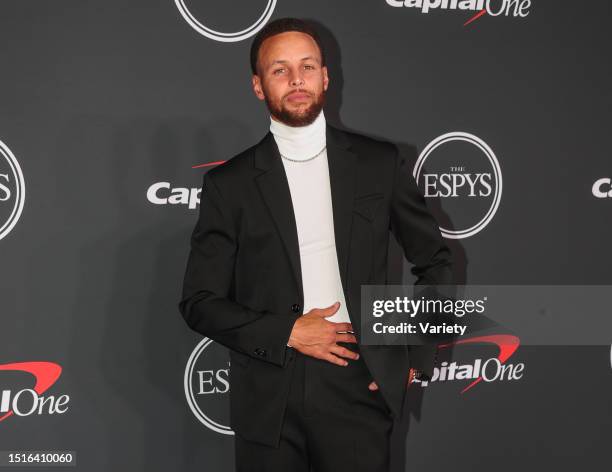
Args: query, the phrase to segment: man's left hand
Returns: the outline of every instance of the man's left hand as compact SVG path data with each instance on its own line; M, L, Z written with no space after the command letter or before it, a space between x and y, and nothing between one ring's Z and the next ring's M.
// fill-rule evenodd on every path
M417 373L417 369L410 368L409 373L407 380L407 385L410 386L410 385L415 379ZM368 385L369 390L374 391L378 390L378 386L375 381L373 381Z

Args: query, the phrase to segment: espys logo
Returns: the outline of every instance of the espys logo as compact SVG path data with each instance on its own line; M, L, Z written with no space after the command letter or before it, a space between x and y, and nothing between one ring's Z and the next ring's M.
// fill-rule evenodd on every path
M468 364L459 364L455 362L442 362L439 367L434 367L433 375L430 381L414 381L424 387L434 382L441 382L471 380L469 384L462 389L461 394L466 392L482 381L489 383L497 381L511 381L520 380L524 373L525 363L510 364L506 362L515 353L520 344L519 338L511 335L490 335L464 339L450 343L438 345L439 350L455 345L487 344L496 346L499 351L497 356L485 360L478 358Z
M525 18L530 14L531 0L385 0L388 5L394 7L403 7L417 9L423 14L427 14L433 10L451 10L476 11L476 13L463 24L465 26L484 16L498 17L502 16L506 17Z
M601 199L612 198L612 179L608 178L603 178L596 180L592 187L592 193L594 197Z
M42 396L48 389L55 384L62 372L62 368L57 364L50 362L20 362L0 365L0 371L10 372L15 379L13 383L22 383L21 373L25 373L34 378L34 386L30 388L1 389L0 394L0 423L13 415L21 416L63 414L68 410L69 396L64 394L57 397L50 395Z
M184 376L184 389L187 401L192 412L200 422L213 431L227 435L234 435L233 431L229 426L229 402L227 398L230 389L229 376L230 363L228 359L228 351L208 338L204 338L194 349L187 363ZM206 351L206 356L201 355Z
M25 198L25 184L22 171L17 160L8 147L0 140L0 240L4 238L14 227L22 214Z
M197 18L196 11L205 10L204 6L200 6L203 3L210 9L210 2L198 2L190 8L187 7L185 0L175 0L175 3L181 15L188 24L199 33L210 39L222 42L235 42L243 40L255 34L264 26L271 16L276 6L277 0L266 0L266 4L263 10L258 17L256 15L256 20L247 27L239 31L231 32L226 32L218 31L204 24L201 20ZM237 8L233 5L234 12L241 12L243 8ZM252 0L248 3L252 4Z
M196 188L175 187L169 182L156 182L147 189L146 196L149 202L156 205L185 205L191 210L196 209L200 202L201 188ZM194 169L215 166L221 164L226 161L217 161L208 163L191 166Z
M487 226L494 216L499 206L502 193L502 177L500 165L491 148L482 140L474 135L462 132L451 132L438 137L428 144L420 155L414 167L413 174L425 197L439 199L442 208L431 208L437 219L441 224L440 229L444 237L451 239L461 239L475 235ZM427 162L427 171L424 170Z

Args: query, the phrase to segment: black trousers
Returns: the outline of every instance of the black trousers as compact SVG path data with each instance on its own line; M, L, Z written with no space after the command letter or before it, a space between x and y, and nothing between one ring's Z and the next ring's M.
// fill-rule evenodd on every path
M391 413L379 390L371 391L367 387L373 379L362 358L355 360L348 359L349 366L340 366L302 354L293 349L294 357L289 361L295 363L291 383L291 387L283 421L279 448L248 441L238 435L235 436L236 472L339 472L347 469L353 472L388 472L390 441L393 424ZM357 344L342 342L338 344L359 353Z

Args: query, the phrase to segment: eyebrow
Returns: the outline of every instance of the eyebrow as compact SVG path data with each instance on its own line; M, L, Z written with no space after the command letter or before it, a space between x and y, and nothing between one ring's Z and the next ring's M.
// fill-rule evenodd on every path
M309 60L313 60L318 63L321 62L314 56L306 56L299 60L302 61ZM270 67L274 66L276 64L285 64L289 61L285 60L274 60L270 65Z

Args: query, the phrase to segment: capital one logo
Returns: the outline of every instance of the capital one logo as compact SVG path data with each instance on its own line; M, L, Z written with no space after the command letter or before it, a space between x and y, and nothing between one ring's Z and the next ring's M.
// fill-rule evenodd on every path
M200 203L202 188L196 187L190 188L175 186L169 182L155 182L149 186L146 192L146 197L149 202L155 205L180 205L187 206L189 210L195 210ZM215 161L192 166L192 169L197 169L216 166L226 161Z
M438 366L434 367L433 375L430 381L415 381L423 387L427 387L430 383L441 382L472 380L461 390L461 394L466 392L482 381L486 383L497 382L508 382L520 380L524 375L525 363L511 363L507 362L520 346L520 340L517 336L502 334L496 334L463 339L449 343L438 345L438 349L442 350L452 346L467 345L478 345L482 344L495 346L498 350L497 356L485 359L477 358L466 364L461 364L457 362L443 362Z
M0 140L0 240L4 238L14 227L18 221L22 213L25 199L25 185L22 171L17 160L8 147Z
M594 182L592 189L592 193L594 197L602 199L608 198L612 198L612 179L608 178L601 178Z
M245 21L250 21L249 26L239 31L227 32L215 30L205 24L206 19L197 17L205 15L205 11L200 15L197 14L200 10L206 10L206 8L197 8L203 4L209 9L214 9L215 2L203 0L187 2L184 0L175 0L175 3L181 15L188 24L199 33L208 38L222 42L235 42L243 40L256 34L267 22L271 16L276 6L277 0L266 0L266 4L259 16ZM242 9L234 7L234 11L238 16ZM191 8L188 7L186 3L192 3ZM248 0L251 4L253 0ZM221 1L216 3L220 5Z
M484 16L497 17L501 16L519 18L525 18L530 14L531 0L385 0L388 5L394 7L403 7L417 9L423 14L427 14L431 11L436 10L452 10L475 11L477 12L463 24L465 26Z
M229 393L230 389L229 376L230 365L227 350L217 343L214 343L212 339L204 338L195 348L189 358L186 367L184 377L184 390L189 407L197 419L205 426L215 432L227 435L234 435L233 431L229 426Z
M64 394L58 396L45 394L58 380L63 370L58 364L50 362L19 362L0 365L0 374L9 373L14 377L20 376L11 383L14 388L4 386L4 381L0 385L0 423L14 415L20 417L38 415L64 414L68 409L69 396ZM23 388L22 378L25 373L29 379L34 379L34 385L30 388Z
M474 135L463 132L451 132L438 137L428 144L421 153L414 167L413 174L425 197L433 200L441 206L430 205L435 216L440 225L440 230L443 236L450 239L460 239L472 236L483 230L493 218L499 206L502 193L502 177L500 165L492 149L481 139Z
M173 187L170 182L156 182L147 189L146 195L149 202L156 205L185 205L191 210L195 209L200 202L201 188L195 188Z

